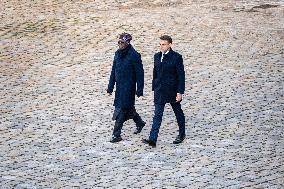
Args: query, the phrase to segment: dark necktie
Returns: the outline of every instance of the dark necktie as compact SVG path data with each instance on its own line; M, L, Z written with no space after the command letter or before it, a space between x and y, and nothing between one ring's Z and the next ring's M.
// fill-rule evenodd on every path
M162 62L165 54L163 53L162 52L161 61Z

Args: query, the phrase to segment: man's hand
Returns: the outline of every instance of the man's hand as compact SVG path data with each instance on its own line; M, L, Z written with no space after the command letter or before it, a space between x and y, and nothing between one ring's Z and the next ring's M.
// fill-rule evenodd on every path
M139 97L143 96L143 92L136 92L136 95L139 99Z
M137 98L142 99L143 99L143 96L137 96Z
M108 88L107 90L107 94L108 92L109 96L112 95L112 90L111 92Z
M182 100L182 94L178 93L177 92L176 101L177 102L183 101Z

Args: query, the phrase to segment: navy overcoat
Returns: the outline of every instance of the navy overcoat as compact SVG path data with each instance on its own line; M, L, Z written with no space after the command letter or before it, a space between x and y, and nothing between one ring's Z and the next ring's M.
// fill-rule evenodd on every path
M154 102L159 104L168 103L172 103L176 102L176 97L177 93L184 94L185 86L185 74L182 55L181 55L171 49L168 53L164 55L162 63L161 60L162 53L160 52L155 54L154 57L154 67L153 72L152 89L154 92Z
M143 96L144 80L144 71L141 56L130 44L126 49L121 50L117 50L115 53L110 77L107 92L112 93L115 84L116 86L114 105L117 108L133 108L135 104L135 93L138 97ZM137 85L137 91L136 88L136 83Z

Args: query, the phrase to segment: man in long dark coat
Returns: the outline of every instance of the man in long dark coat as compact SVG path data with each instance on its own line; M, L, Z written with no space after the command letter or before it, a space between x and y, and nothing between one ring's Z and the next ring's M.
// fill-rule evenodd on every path
M152 85L152 89L154 92L154 98L155 110L154 114L152 127L150 132L149 139L143 139L143 143L149 144L150 146L155 147L157 140L165 105L166 103L170 103L173 110L175 114L179 128L179 133L173 143L176 144L180 143L184 140L185 136L185 117L182 109L181 108L182 95L184 94L185 88L185 74L184 69L183 60L182 56L178 53L172 50L171 46L172 42L172 37L165 35L160 37L160 51L154 55L154 64Z
M116 85L115 98L114 102L115 110L113 116L113 120L116 120L113 131L112 138L110 142L114 143L122 140L121 136L121 132L124 122L129 119L133 119L136 124L136 130L134 134L140 133L142 129L145 125L145 123L136 111L135 106L135 93L138 97L143 96L144 80L144 71L141 56L133 47L130 43L132 39L131 35L127 33L123 33L119 35L119 39L118 43L119 49L115 53L110 77L108 86L107 93L111 94L113 91L114 85ZM137 84L137 90L135 89Z

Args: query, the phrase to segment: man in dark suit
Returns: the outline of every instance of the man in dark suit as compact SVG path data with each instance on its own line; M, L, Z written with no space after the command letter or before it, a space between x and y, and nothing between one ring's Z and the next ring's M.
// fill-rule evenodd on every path
M114 143L122 140L121 136L121 132L124 122L129 119L133 119L136 124L136 130L134 134L140 133L142 129L145 125L145 123L136 111L135 106L135 93L138 97L143 96L144 80L144 71L142 63L141 56L133 47L130 43L132 39L131 35L127 33L123 33L119 35L118 44L119 48L115 53L111 72L108 86L107 93L112 94L115 83L116 85L115 98L114 102L115 110L113 116L113 120L116 120L113 131L112 138L110 142ZM137 91L136 88L136 83L137 85Z
M172 37L165 35L160 37L160 52L154 55L154 64L152 85L152 89L154 92L154 98L155 110L154 114L152 127L150 133L149 139L143 139L143 143L149 144L150 146L155 147L157 140L165 105L166 103L170 103L176 117L179 129L179 134L173 142L174 144L178 144L182 142L185 138L185 117L180 103L182 100L182 95L184 94L185 86L185 74L184 69L183 60L182 56L178 53L172 50L171 46L172 42Z

